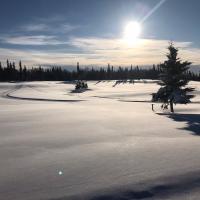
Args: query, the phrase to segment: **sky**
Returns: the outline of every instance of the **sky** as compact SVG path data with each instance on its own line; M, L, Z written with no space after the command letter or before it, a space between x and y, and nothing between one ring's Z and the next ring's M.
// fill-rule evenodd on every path
M189 60L195 65L200 65L200 39L199 41L200 29L199 23L200 15L200 0L0 0L0 60L3 64L7 59L17 62L20 60L28 66L37 65L74 65L78 62L82 65L105 65L110 64L116 66L145 65L159 64L165 60L166 48L171 40L180 50L180 56L185 60ZM130 45L123 41L124 30L127 24L132 21L136 21L141 24L141 33L135 44Z

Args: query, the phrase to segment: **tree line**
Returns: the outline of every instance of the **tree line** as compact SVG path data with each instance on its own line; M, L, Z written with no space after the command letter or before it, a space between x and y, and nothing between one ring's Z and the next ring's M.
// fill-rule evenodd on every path
M23 66L21 60L16 66L15 62L11 62L7 59L6 66L3 66L0 61L0 82L7 81L62 81L85 80L113 80L136 79L159 79L162 71L161 65L154 65L146 69L142 68L138 66L133 67L132 65L129 67L113 67L109 63L107 67L99 67L81 68L77 62L76 70L72 71L64 69L65 68L55 66L47 67L34 67L28 68L25 66ZM187 79L190 80L200 81L200 73L196 74L188 70L186 73Z

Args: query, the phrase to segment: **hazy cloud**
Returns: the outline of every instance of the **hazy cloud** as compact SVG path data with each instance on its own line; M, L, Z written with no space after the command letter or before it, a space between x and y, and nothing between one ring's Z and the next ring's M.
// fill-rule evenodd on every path
M106 65L109 63L115 66L130 66L131 64L136 65L148 65L157 64L163 62L166 58L167 48L169 41L165 40L147 39L141 39L134 46L130 46L125 43L122 39L116 38L72 38L63 42L58 40L53 36L26 36L7 38L7 42L11 44L44 45L52 45L67 44L66 48L61 49L58 51L55 46L55 50L28 50L8 49L0 48L0 60L5 60L8 58L17 61L21 59L30 64L63 64L68 65L73 64L75 65L77 61L84 65ZM174 42L176 46L180 48L180 57L185 60L189 60L195 64L200 64L200 49L193 47L191 42Z
M78 25L74 25L64 22L58 22L56 23L33 23L24 25L20 27L20 30L24 32L36 32L45 33L54 34L58 33L62 34L64 33L68 33L81 27Z
M45 24L27 24L29 25L25 25L21 27L22 30L28 32L30 32L41 31L39 32L43 31L47 31L49 28L49 26Z
M168 45L169 41L165 40L147 39L142 39L138 40L137 44L131 46L127 45L127 43L121 39L117 39L95 38L72 38L69 42L71 45L81 49L87 52L92 52L95 56L100 58L105 62L109 62L115 65L128 65L133 64L146 65L150 64L159 63L163 61L165 57L167 51L166 49ZM175 45L181 49L180 53L183 55L185 59L189 59L193 58L194 62L200 63L200 58L199 60L197 56L199 49L192 48L192 42L175 42ZM192 57L191 52L197 52L193 55Z
M0 38L3 43L18 45L34 45L32 46L39 45L57 45L64 44L64 42L58 40L57 37L53 36L39 35L35 35L37 36L16 36L14 37L10 36L6 37L2 37Z

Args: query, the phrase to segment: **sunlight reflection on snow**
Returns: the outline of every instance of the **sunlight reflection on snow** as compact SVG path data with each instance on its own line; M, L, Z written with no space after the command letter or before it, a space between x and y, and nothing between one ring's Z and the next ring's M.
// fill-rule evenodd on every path
M58 173L60 176L64 174L62 173L64 172L60 171Z

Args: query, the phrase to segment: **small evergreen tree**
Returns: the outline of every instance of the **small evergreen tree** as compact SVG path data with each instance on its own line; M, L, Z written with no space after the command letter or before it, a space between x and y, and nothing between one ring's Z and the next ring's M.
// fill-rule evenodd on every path
M164 63L160 65L161 74L160 75L161 82L159 83L162 87L156 92L158 93L154 93L153 96L152 100L155 102L161 102L163 103L162 107L166 109L170 105L170 111L174 113L174 109L173 104L179 103L184 104L182 103L186 104L190 102L190 99L194 96L190 94L187 92L191 92L195 89L185 86L188 84L187 73L188 70L191 64L191 62L186 61L182 62L178 56L178 49L174 47L173 43L170 43L169 48L168 46L169 53L167 54L167 58L168 58Z
M19 80L22 81L22 63L20 59L19 66Z
M27 79L27 70L26 66L24 66L23 71L23 80L26 81Z
M77 62L77 73L81 72L80 71L79 62Z
M7 63L7 67L8 69L10 65L9 62L8 58L6 62Z

